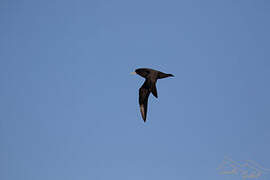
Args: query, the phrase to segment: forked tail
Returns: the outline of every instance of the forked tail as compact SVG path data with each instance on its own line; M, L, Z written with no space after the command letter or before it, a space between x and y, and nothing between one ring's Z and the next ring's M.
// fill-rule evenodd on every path
M157 90L156 85L156 83L155 82L151 82L151 86L150 90L153 95L157 98L158 98Z

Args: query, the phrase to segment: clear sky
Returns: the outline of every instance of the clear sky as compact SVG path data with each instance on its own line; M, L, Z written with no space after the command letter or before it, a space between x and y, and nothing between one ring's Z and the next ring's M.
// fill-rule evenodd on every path
M0 7L0 179L5 180L106 180L110 179L125 180L241 180L240 176L219 174L217 168L225 157L229 157L237 161L252 160L266 168L270 168L270 85L269 81L270 73L270 2L266 0L227 0L221 1L211 0L163 0L116 0L112 1L96 0L48 0L44 1L30 0L1 0ZM147 122L143 123L139 110L138 99L138 90L144 80L140 77L129 73L140 67L148 67L174 74L175 78L160 79L157 85L159 99L150 95Z

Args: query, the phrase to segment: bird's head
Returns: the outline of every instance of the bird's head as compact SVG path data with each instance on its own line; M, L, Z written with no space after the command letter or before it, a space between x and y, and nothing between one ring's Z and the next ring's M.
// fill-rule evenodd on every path
M148 69L144 68L138 68L140 69L136 69L135 72L130 73L133 74L137 74L145 78L147 77L149 73L150 73Z

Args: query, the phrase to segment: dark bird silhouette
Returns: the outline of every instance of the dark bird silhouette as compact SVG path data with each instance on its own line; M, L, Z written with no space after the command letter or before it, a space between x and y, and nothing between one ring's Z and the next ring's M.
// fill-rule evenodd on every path
M144 83L139 90L139 102L141 114L144 121L146 123L148 98L151 92L157 99L158 97L158 95L156 85L157 80L160 79L168 77L172 77L175 75L169 74L168 74L155 70L147 68L138 68L140 69L136 69L132 74L137 74L146 79Z

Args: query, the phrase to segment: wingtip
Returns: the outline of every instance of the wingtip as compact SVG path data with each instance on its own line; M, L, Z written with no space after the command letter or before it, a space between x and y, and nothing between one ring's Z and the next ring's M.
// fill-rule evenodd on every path
M146 120L146 116L143 116L142 118L145 124Z
M142 118L144 121L145 123L146 121L146 115L145 110L143 105L140 105L140 109Z

